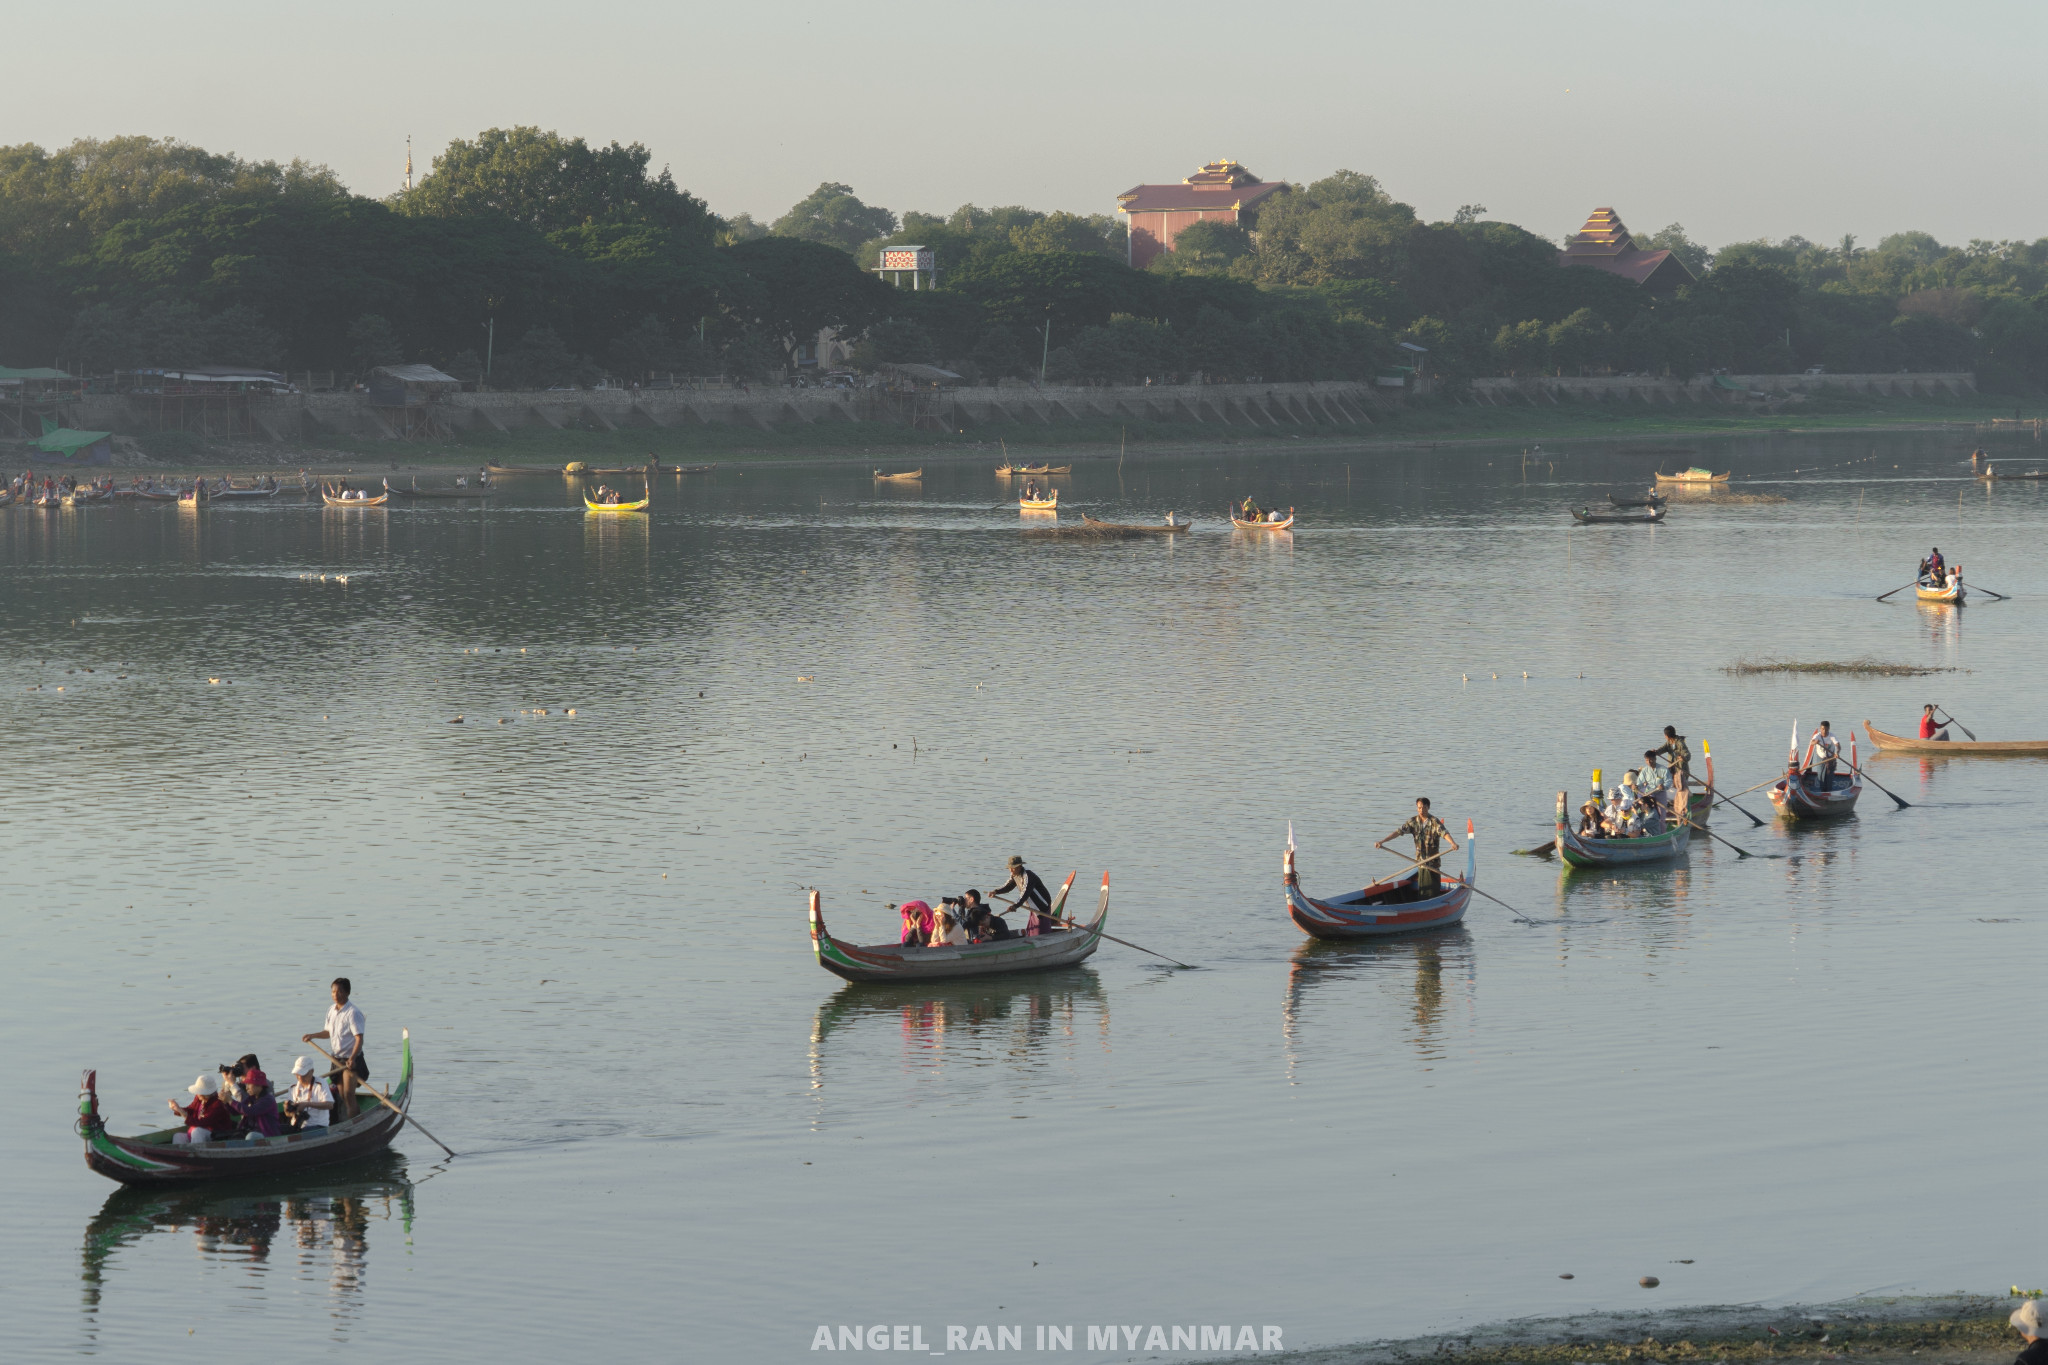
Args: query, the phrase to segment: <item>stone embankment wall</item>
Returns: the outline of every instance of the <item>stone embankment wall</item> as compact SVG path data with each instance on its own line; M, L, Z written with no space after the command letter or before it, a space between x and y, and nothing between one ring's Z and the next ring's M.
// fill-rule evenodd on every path
M219 411L194 428L210 434L248 434L293 444L338 435L375 439L428 439L443 434L541 428L590 430L657 429L720 424L770 431L827 422L868 422L965 432L990 424L1149 421L1174 421L1256 431L1368 428L1408 401L1405 390L1353 382L1120 386L1036 386L1009 382L906 395L765 386L753 392L724 388L460 393L415 409L375 409L361 393L319 393L238 398L231 428ZM1645 378L1515 378L1474 380L1464 401L1486 406L1580 402L1744 404L1758 391L1774 397L1827 390L1926 397L1976 392L1970 373L1730 376L1741 392L1700 380ZM82 429L140 432L155 428L159 416L135 401L106 396L70 406L65 420Z
M1890 374L1732 375L1726 377L1743 389L1741 393L1716 385L1710 377L1686 381L1653 377L1572 378L1535 377L1479 379L1472 381L1472 399L1478 403L1547 405L1568 402L1610 402L1667 405L1691 403L1755 401L1747 396L1759 392L1773 398L1830 391L1909 397L1959 396L1977 392L1974 373L1923 372Z

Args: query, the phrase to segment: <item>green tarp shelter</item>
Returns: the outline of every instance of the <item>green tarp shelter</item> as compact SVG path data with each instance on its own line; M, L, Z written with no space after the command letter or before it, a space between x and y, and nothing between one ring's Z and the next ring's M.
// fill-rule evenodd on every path
M85 431L64 428L49 428L47 422L45 434L35 443L38 449L48 454L59 456L68 461L109 465L112 461L111 432Z
M50 368L33 368L17 369L0 365L0 383L27 381L69 380L74 377L61 370Z

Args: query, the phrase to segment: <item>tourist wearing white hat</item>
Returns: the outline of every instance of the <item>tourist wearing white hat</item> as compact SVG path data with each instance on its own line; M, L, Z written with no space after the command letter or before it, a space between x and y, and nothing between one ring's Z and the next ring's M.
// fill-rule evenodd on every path
M333 1107L331 1090L318 1079L316 1066L309 1057L300 1056L293 1065L295 1083L284 1098L282 1106L294 1130L316 1132L329 1126Z
M2009 1322L2021 1333L2027 1344L2018 1355L2015 1365L2048 1365L2048 1341L2044 1339L2043 1313L2038 1299L2028 1299L2010 1315Z
M232 1135L236 1124L236 1116L220 1096L221 1082L216 1074L201 1074L187 1090L194 1097L189 1104L181 1104L174 1098L168 1101L169 1106L185 1123L185 1130L172 1136L173 1144L206 1142Z

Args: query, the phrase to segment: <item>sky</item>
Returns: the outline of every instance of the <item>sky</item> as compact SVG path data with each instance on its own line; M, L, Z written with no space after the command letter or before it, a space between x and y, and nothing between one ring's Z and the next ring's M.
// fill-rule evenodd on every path
M2029 74L2048 48L2048 6L1986 0L1661 4L1324 1L960 4L938 7L813 2L715 7L621 0L598 10L512 0L444 0L317 10L212 0L197 23L127 0L107 0L86 28L49 32L88 75L59 98L32 79L0 84L0 145L148 132L255 159L303 158L331 166L353 190L376 197L401 186L408 133L422 174L439 148L488 127L530 124L599 142L639 142L717 212L772 218L826 179L890 209L946 212L966 202L1107 213L1132 184L1180 180L1211 158L1232 157L1263 178L1308 182L1342 167L1368 173L1430 220L1470 203L1552 239L1576 230L1594 207L1611 206L1638 232L1677 222L1704 245L1800 234L1818 242L1922 229L1947 242L2048 236L2048 182L2037 173L2047 87Z

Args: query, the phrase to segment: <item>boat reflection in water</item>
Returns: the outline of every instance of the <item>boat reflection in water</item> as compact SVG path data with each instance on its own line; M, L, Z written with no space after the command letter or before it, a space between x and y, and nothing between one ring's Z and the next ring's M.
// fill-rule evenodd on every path
M950 1067L1002 1068L1019 1073L1036 1073L1085 1040L1106 1051L1109 1045L1110 1015L1108 1000L1094 971L1084 966L1025 975L901 985L845 984L817 1009L810 1041L809 1060L813 1098L825 1099L827 1057L842 1050L873 1058L879 1040L892 1035L902 1074L915 1079L936 1078ZM859 1083L865 1091L875 1079L872 1068L863 1068ZM822 1109L814 1118L814 1127L823 1122Z
M388 1152L364 1162L291 1177L219 1182L180 1188L121 1187L111 1194L85 1228L82 1256L83 1307L88 1337L92 1336L102 1300L122 1262L143 1253L156 1236L189 1232L202 1261L211 1270L231 1271L257 1287L276 1275L286 1277L281 1288L294 1293L307 1286L323 1286L332 1305L358 1297L363 1289L373 1225L397 1223L399 1229L379 1230L380 1240L398 1234L409 1244L415 1209L415 1184L401 1155ZM336 1318L336 1339L345 1336L349 1316Z
M1310 940L1294 950L1290 961L1283 1015L1283 1046L1289 1083L1295 1083L1311 1021L1332 1017L1330 1041L1337 1056L1354 1057L1358 1035L1354 1015L1361 1010L1376 1017L1405 1015L1404 1035L1422 1061L1433 1064L1445 1055L1447 1006L1469 1016L1475 995L1476 963L1473 937L1462 923L1439 929L1377 940L1339 942ZM1341 1009L1347 1015L1341 1025L1333 1018Z

